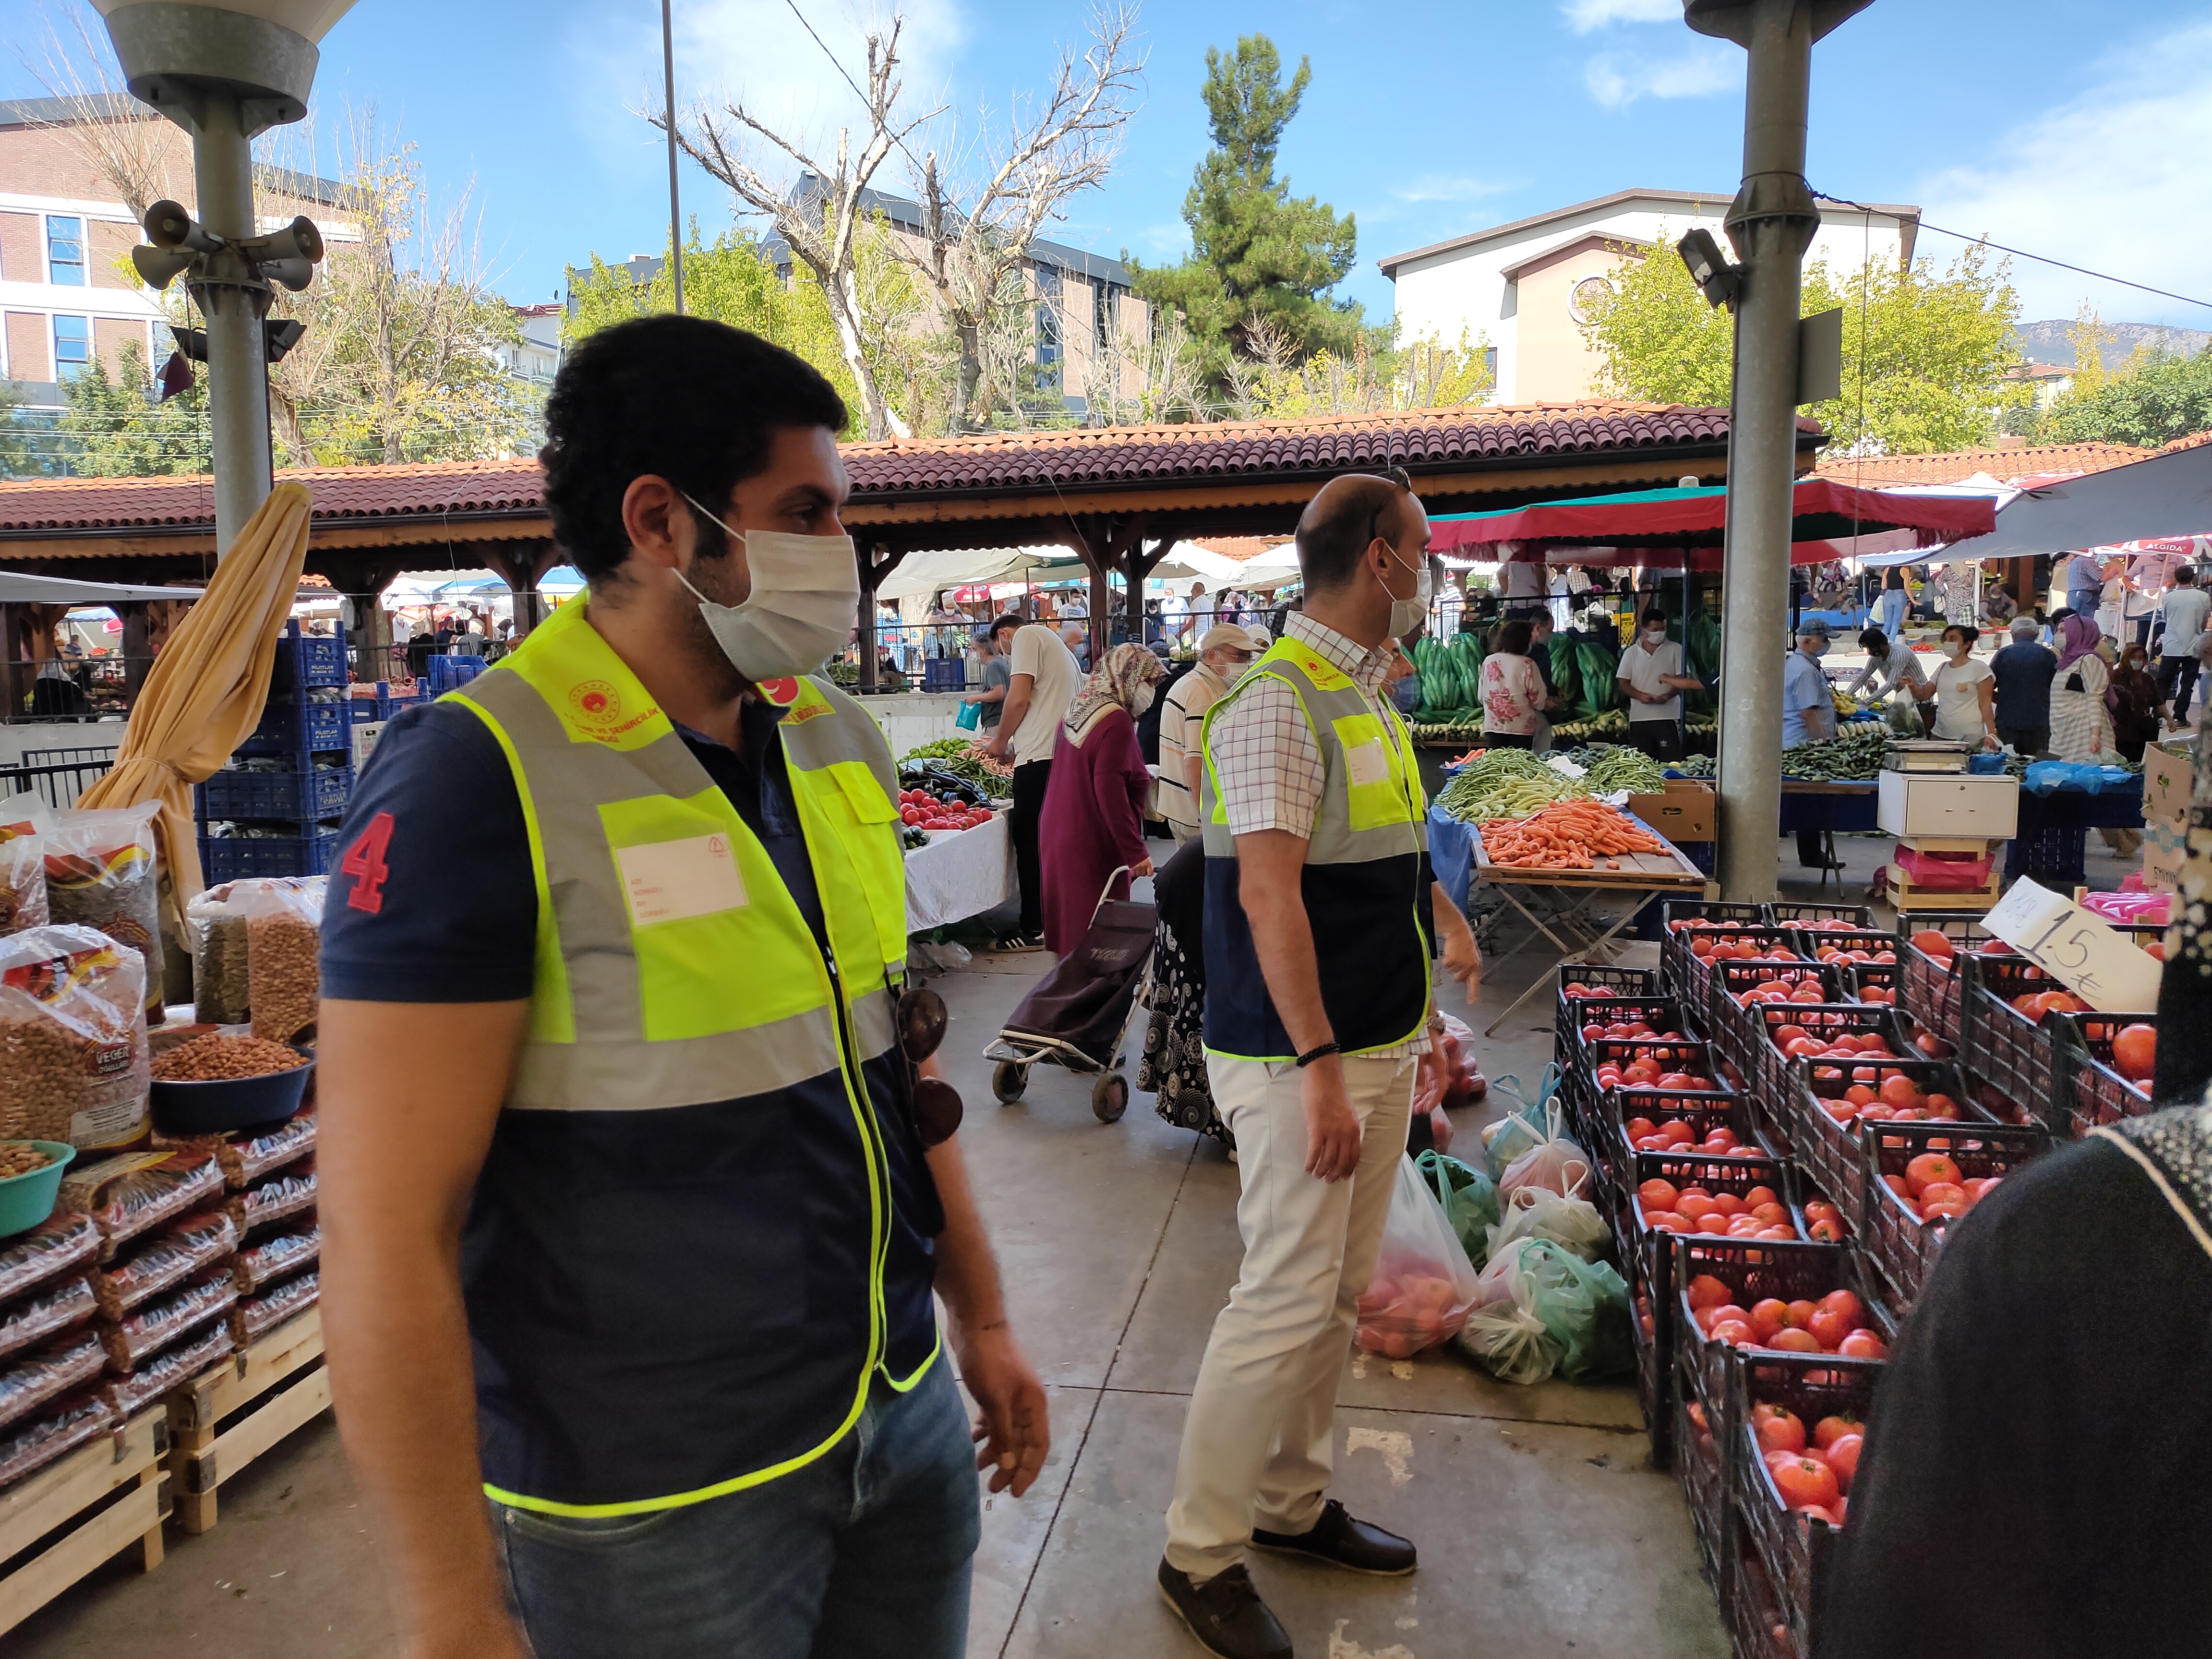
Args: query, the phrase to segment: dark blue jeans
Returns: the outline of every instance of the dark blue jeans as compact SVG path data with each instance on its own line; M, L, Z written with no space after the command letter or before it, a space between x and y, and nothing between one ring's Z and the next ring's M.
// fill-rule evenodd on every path
M969 1427L946 1356L940 1356L924 1381L902 1397L878 1380L859 1423L835 1450L787 1476L723 1498L640 1516L580 1520L494 1506L512 1601L538 1659L963 1659L965 1648L971 1564L980 1532L978 1485Z

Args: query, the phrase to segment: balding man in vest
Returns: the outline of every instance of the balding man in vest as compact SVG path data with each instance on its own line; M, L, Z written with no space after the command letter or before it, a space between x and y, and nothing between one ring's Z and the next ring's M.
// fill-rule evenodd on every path
M979 1520L975 1452L932 1302L941 1295L994 1490L1026 1490L1048 1449L1043 1391L1014 1342L953 1132L960 1103L933 1072L943 1005L903 987L906 915L892 758L871 717L817 671L850 637L858 570L838 515L849 486L834 439L848 416L830 383L793 354L718 323L661 315L606 329L571 352L547 401L544 495L557 542L589 586L465 689L393 721L357 792L327 897L320 1030L325 1321L339 1425L388 1562L401 1652L412 1659L687 1659L696 1655L960 1658Z
M1254 1588L1243 1559L1253 1544L1359 1573L1403 1574L1415 1570L1415 1547L1328 1499L1335 1395L1353 1332L1355 1304L1370 1279L1407 1129L1417 1067L1431 1048L1433 942L1441 938L1444 968L1472 992L1480 962L1465 917L1435 882L1427 855L1425 803L1409 734L1383 690L1393 640L1413 631L1429 605L1428 519L1403 474L1343 477L1323 487L1301 518L1296 538L1306 599L1271 647L1206 715L1200 813L1206 866L1205 1039L1211 1091L1237 1148L1243 1261L1230 1304L1217 1317L1188 1412L1158 1583L1203 1647L1223 1659L1290 1659L1291 1639Z

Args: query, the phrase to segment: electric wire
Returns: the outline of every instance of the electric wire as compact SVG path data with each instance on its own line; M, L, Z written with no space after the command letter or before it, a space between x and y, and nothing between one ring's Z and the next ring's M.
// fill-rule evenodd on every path
M2013 256L2052 266L2209 310L2212 301L2201 300L1995 242L1985 236L1969 235L1921 219L1917 221L1918 227L1969 243L1987 246ZM1875 210L1861 203L1813 189L1810 193L1817 199L1872 215Z

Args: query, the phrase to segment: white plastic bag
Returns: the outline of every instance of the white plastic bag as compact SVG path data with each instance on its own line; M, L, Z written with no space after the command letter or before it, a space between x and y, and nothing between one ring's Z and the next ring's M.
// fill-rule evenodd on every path
M1501 1381L1527 1386L1551 1376L1564 1352L1564 1345L1553 1336L1531 1307L1530 1288L1520 1265L1520 1249L1516 1247L1493 1257L1480 1278L1477 1298L1456 1340L1461 1348Z
M1480 1130L1491 1175L1494 1180L1501 1179L1515 1160L1531 1149L1559 1134L1559 1123L1555 1098L1559 1084L1559 1067L1554 1064L1546 1067L1535 1099L1528 1099L1517 1078L1509 1074L1496 1079L1492 1087L1515 1103L1508 1115Z
M1611 1234L1597 1207L1587 1200L1563 1195L1532 1183L1502 1200L1502 1222L1487 1229L1488 1258L1494 1264L1502 1254L1511 1254L1511 1246L1522 1240L1539 1237L1557 1243L1587 1261L1597 1261Z
M1588 1156L1577 1143L1555 1133L1554 1137L1522 1152L1509 1166L1498 1184L1501 1196L1509 1198L1524 1188L1534 1187L1569 1198L1587 1197L1592 1186L1592 1170Z
M1477 1276L1443 1210L1410 1157L1401 1156L1374 1274L1358 1304L1358 1340L1362 1347L1395 1358L1407 1358L1456 1334L1477 1291Z

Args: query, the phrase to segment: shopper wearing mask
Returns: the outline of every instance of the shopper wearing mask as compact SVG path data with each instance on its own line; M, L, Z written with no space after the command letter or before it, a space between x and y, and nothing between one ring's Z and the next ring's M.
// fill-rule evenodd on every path
M1125 866L1134 877L1151 874L1142 823L1152 781L1139 744L1135 720L1149 709L1165 666L1142 646L1125 643L1112 648L1070 704L1058 740L1040 825L1044 944L1055 956L1064 957L1080 944L1102 896L1127 898L1129 877L1112 874Z
M1542 678L1529 654L1532 646L1532 624L1525 617L1502 623L1479 672L1478 689L1483 711L1483 738L1485 747L1532 750L1542 717L1547 697Z
M1410 737L1381 692L1389 639L1411 632L1428 609L1427 518L1403 475L1341 477L1323 486L1303 514L1296 538L1307 597L1282 637L1207 716L1204 790L1206 1041L1212 1097L1237 1150L1243 1259L1229 1304L1216 1318L1188 1413L1158 1583L1206 1650L1227 1659L1288 1659L1291 1640L1255 1589L1243 1559L1254 1544L1360 1573L1413 1571L1415 1547L1328 1500L1338 1383L1351 1344L1357 1298L1368 1286L1407 1134L1419 1058L1431 1045L1431 936L1442 937L1445 970L1467 983L1480 973L1471 933L1427 867L1424 801Z
M1868 661L1857 678L1845 690L1845 695L1856 698L1863 694L1875 701L1899 689L1925 681L1925 673L1915 649L1901 641L1893 642L1891 635L1880 627L1869 627L1862 631L1858 641Z
M2177 731L2189 728L2189 711L2201 665L2195 653L2196 642L2212 618L2212 598L2201 588L2195 567L2182 563L2173 573L2174 586L2166 592L2160 608L2163 629L2158 676L2162 693L2171 700L2170 717Z
M1954 623L1946 628L1942 637L1947 657L1929 683L1914 688L1914 694L1923 704L1933 701L1936 709L1930 736L1937 740L1978 745L1995 750L2002 746L1996 732L1994 710L1994 675L1989 665L1972 656L1972 646L1980 635L1978 628Z
M1702 681L1683 672L1682 647L1668 640L1668 620L1663 612L1652 609L1644 614L1638 640L1622 653L1616 675L1629 699L1629 743L1656 759L1666 763L1684 758L1681 692L1702 687Z
M1838 726L1832 688L1819 663L1830 647L1827 623L1817 618L1802 623L1796 643L1785 665L1783 683L1783 747L1786 750L1809 743L1832 740L1837 734ZM1801 865L1811 869L1841 868L1841 862L1831 854L1824 832L1818 828L1801 828L1796 832Z
M2100 637L2095 621L2077 612L2063 618L2060 625L2061 649L2055 661L2055 677L2048 694L2050 750L2059 760L2093 763L2115 744L2107 696L2111 685L2111 672L2097 649Z
M850 636L858 592L853 548L838 520L849 485L835 443L848 410L826 379L793 355L718 322L662 315L611 326L569 353L547 401L544 496L556 537L589 586L468 687L393 721L354 798L325 921L320 1023L323 1317L340 1430L387 1565L399 1650L416 1659L594 1659L702 1654L961 1656L979 1516L975 1459L952 1369L977 1402L994 1486L1027 1487L1047 1452L1045 1396L1013 1340L956 1139L957 1099L931 1077L943 1008L901 1000L906 916L890 754L870 716L815 669ZM432 1089L415 1072L423 1054L447 1056Z
M1166 693L1160 727L1158 809L1178 845L1198 836L1200 780L1203 770L1202 723L1206 711L1241 678L1258 653L1246 629L1226 623L1215 625L1200 636L1198 667L1177 679Z

